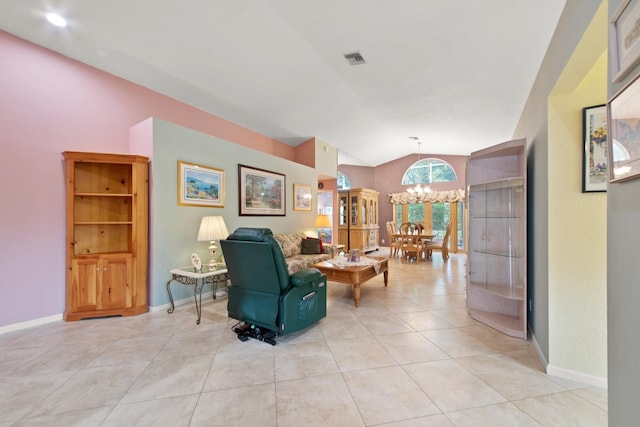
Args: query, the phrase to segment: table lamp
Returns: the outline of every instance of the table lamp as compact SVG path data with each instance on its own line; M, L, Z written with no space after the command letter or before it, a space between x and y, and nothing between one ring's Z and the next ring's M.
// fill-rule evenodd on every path
M217 264L215 255L217 248L215 241L227 238L229 234L223 218L222 216L207 216L202 218L197 238L198 241L209 241L210 243L209 248L210 259L208 267L210 271L215 270Z
M320 239L324 242L325 237L326 233L325 233L324 229L329 228L331 228L331 223L328 215L324 214L319 214L316 219L315 223L315 227L321 230Z

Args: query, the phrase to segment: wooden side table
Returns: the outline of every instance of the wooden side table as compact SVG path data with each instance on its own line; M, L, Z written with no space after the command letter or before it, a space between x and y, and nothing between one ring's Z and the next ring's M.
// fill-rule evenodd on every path
M214 271L208 271L206 266L203 266L202 271L195 271L193 266L177 268L169 270L171 277L166 285L171 307L166 311L173 314L175 307L170 285L173 280L184 285L194 285L194 298L197 314L197 319L196 323L200 325L201 317L201 298L202 290L206 284L212 284L213 292L213 299L216 299L216 291L219 284L226 285L228 278L228 272L225 264L219 264Z

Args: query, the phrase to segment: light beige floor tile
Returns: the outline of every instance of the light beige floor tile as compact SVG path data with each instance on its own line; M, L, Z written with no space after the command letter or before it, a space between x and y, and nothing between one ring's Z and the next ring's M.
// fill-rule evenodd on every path
M419 311L421 312L399 313L398 316L400 318L416 331L422 331L454 328L454 325L429 311Z
M379 313L371 314L358 315L358 319L368 331L375 336L387 334L405 333L414 331L414 330L394 314L389 312L383 313L377 312Z
M461 327L474 326L480 323L469 317L468 313L466 308L447 308L445 309L432 310L434 314L442 318L452 324L456 327Z
M511 427L515 426L530 427L541 426L513 404L510 402L453 412L445 414L456 427L477 427L481 426L500 427Z
M301 426L310 427L316 426L321 427L356 427L365 425L350 392L340 374L332 374L276 383L276 400L278 427L297 427Z
M78 372L71 378L41 401L27 414L28 418L51 414L55 414L84 409L113 406L119 402L148 364L143 362L117 366L112 366L84 369Z
M132 402L200 393L212 364L214 356L198 356L176 359L166 359L153 361L137 379L122 399L122 402Z
M431 415L441 412L408 375L399 367L387 367L343 373L343 377L357 404L361 414L367 425L373 425Z
M608 411L608 397L607 390L599 387L586 387L572 390L572 392L581 397L587 400L597 406L604 411Z
M547 375L533 370L516 362L512 359L500 354L492 354L465 358L461 358L457 360L460 364L476 375L494 389L507 398L511 400L517 400L525 398L564 391L564 389L549 379Z
M276 381L282 381L320 375L333 374L339 372L338 367L326 341L320 342L303 342L286 346L277 345L274 350L275 362L275 377Z
M281 424L276 424L276 409L275 386L272 382L268 384L256 385L236 388L213 392L202 393L191 420L190 427L229 427L233 426L252 427L274 427Z
M425 417L421 417L409 420L405 420L396 422L386 423L380 427L453 427L453 424L449 421L445 415L440 414L438 415L433 415Z
M581 397L570 391L560 393L552 394L516 401L513 403L539 423L545 426L582 427L599 427L606 426L608 422L606 412Z
M25 418L12 425L12 427L35 427L39 426L46 427L98 427L103 425L102 423L112 409L110 406L102 408L88 409L41 416L33 418Z
M0 423L10 423L19 419L26 414L42 400L59 387L76 373L72 371L66 371L59 373L47 373L35 375L5 376L0 383Z
M455 358L472 356L491 353L495 353L496 351L477 338L472 337L457 329L448 329L419 332L451 357Z
M117 427L129 425L134 425L137 427L185 427L189 426L190 421L199 398L199 394L192 394L192 395L173 397L161 399L130 403L120 403L115 406L104 422L100 427Z
M532 344L531 348L525 350L513 351L502 353L506 356L509 357L520 364L534 370L539 372L546 373L546 370L541 361L535 349ZM551 376L550 379L555 380Z
M274 355L273 351L261 351L234 352L225 352L216 354L204 387L203 391L213 391L267 383L271 383L275 381L275 368ZM262 346L271 347L270 345L253 340L249 340L246 344L250 341L254 341ZM244 347L249 350L249 346Z
M369 336L363 336L345 339L327 339L328 343L339 369L343 372L355 370L397 365L397 363L381 344L373 337Z
M87 365L91 368L106 366L114 366L142 362L148 362L154 359L170 338L166 336L153 336L149 337L143 337L127 338L114 342L98 356Z
M492 348L499 352L503 353L524 350L534 350L531 342L523 339L509 336L487 326L480 324L469 327L465 327L460 330L465 333L471 336L479 339Z
M60 372L70 370L79 370L86 366L103 352L113 342L107 341L99 341L101 342L81 343L76 343L72 345L63 345L50 348L44 353L19 368L16 373L22 375L30 375L49 372Z
M207 329L191 332L177 333L171 337L156 355L154 360L178 358L206 355L214 355L217 351L223 331L222 327L213 330Z
M426 394L438 407L443 412L450 412L497 403L506 402L505 398L459 364L453 360L446 360L409 365L405 365L404 368Z
M6 348L0 351L0 360L3 360L0 364L0 377L11 376L15 376L19 370L26 366L43 354L51 349L47 347L40 347L38 348L20 348L14 349L10 348Z
M437 360L449 359L450 357L418 332L413 332L409 333L381 335L377 339L400 365Z

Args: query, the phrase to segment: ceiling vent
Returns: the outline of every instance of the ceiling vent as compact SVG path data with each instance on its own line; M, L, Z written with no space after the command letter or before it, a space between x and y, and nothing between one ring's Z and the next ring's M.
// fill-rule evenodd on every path
M354 53L345 54L344 56L347 61L348 61L350 65L356 65L365 64L366 62L362 55L358 52L354 52Z

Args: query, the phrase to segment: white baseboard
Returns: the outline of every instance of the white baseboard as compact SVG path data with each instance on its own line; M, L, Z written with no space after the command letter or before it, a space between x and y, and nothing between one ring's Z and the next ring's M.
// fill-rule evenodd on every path
M607 389L608 387L608 382L607 378L598 377L593 375L587 374L581 372L555 366L548 363L538 343L534 334L530 332L530 336L540 360L547 374L553 376L602 388Z
M63 313L57 314L41 318L8 325L0 327L0 335L11 332L17 331L58 321L63 320ZM148 307L148 312L154 312L165 311L170 307L170 303L161 305ZM176 307L194 302L193 296L174 301ZM212 298L212 291L202 293L202 299L208 298Z
M559 367L552 365L548 365L546 370L548 375L556 376L557 377L590 385L606 389L608 388L608 379L568 369Z
M187 304L194 304L194 296L189 296L178 300L174 300L175 307ZM149 306L149 312L153 312L153 313L161 311L165 311L169 309L171 305L170 303L160 305L156 306ZM211 299L213 293L212 291L202 292L202 300L205 300L207 298Z
M529 328L529 334L533 343L541 363L545 370L546 371L548 366L548 362L541 349L537 340L535 336Z
M46 324L64 319L62 313L58 314L41 318L13 324L0 327L0 335L7 333L29 328Z

